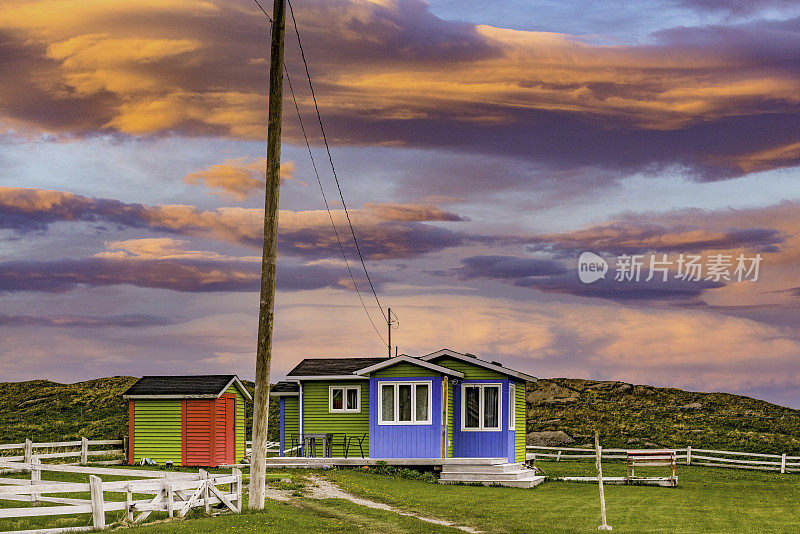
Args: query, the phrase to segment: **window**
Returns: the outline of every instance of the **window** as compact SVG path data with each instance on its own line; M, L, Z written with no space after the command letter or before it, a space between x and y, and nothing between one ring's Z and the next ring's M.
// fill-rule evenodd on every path
M361 386L329 386L329 413L358 413L362 410L360 408Z
M462 419L461 424L462 430L476 431L485 430L501 430L501 384L462 384L462 404L461 409Z
M431 424L431 382L379 382L381 405L379 424L388 425Z
M516 416L516 386L512 383L509 387L509 430L515 430Z

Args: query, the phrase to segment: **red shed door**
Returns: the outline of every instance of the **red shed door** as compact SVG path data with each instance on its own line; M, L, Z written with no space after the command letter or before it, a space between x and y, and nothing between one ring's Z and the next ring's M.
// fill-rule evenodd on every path
M213 448L213 438L212 431L214 419L214 400L186 400L183 407L184 421L183 443L184 455L184 465L192 465L205 466L214 465L212 452Z

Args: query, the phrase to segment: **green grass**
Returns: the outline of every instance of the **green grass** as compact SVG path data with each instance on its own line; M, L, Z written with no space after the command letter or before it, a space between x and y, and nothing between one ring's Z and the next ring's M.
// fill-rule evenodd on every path
M679 487L673 488L630 486L605 486L609 522L616 532L723 533L740 532L781 533L800 532L800 476L698 467L678 467ZM355 470L330 471L329 478L350 492L420 514L443 518L487 531L504 533L541 532L555 533L596 532L599 524L599 500L597 484L549 482L530 490L499 487L455 486L435 486L415 481L386 478ZM550 476L595 476L593 463L563 462L541 462L542 466ZM624 463L608 463L604 468L604 476L624 475Z
M589 483L548 482L529 490L500 487L434 485L419 481L378 475L359 469L336 469L327 471L270 470L269 486L303 492L309 473L325 477L351 493L419 515L443 519L489 532L508 533L536 532L557 533L595 532L599 523L598 485ZM733 532L800 533L800 475L702 467L678 466L679 486L675 488L609 485L605 487L609 521L615 532L638 533L729 533ZM225 514L212 518L203 516L201 507L183 521L159 522L166 514L150 516L156 522L134 528L133 533L232 532L275 532L283 534L313 532L403 533L408 532L456 532L454 528L440 526L381 510L375 510L337 499L317 500L297 497L291 505L269 500L264 511L235 515ZM90 523L89 516L67 518L33 518L0 521L0 530L10 530L85 525ZM595 475L592 462L543 462L538 464L549 477ZM625 469L623 462L606 462L603 467L605 476L622 476ZM82 475L47 473L47 480L85 481ZM108 523L121 519L122 513L108 513ZM108 493L105 498L122 500L125 495ZM0 507L19 504L0 501ZM652 475L667 472L653 468ZM282 477L290 478L291 482L280 481ZM111 481L120 477L102 477Z

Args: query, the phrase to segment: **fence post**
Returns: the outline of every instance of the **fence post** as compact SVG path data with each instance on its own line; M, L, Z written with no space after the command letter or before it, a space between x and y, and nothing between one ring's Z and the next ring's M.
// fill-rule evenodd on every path
M127 464L128 453L129 441L129 437L127 436L123 436L123 450L125 458Z
M237 468L233 468L232 473L236 478L235 486L236 502L237 507L240 513L243 508L242 505L242 471Z
M560 449L557 454L557 456L556 461L560 461L561 456L562 452Z
M81 437L81 454L80 459L81 465L86 465L88 462L88 439L85 437Z
M90 486L93 526L95 528L102 529L106 527L103 497L102 480L98 477L94 475L90 475Z
M786 453L783 453L781 457L781 466L780 471L781 473L785 473L786 471Z
M39 467L41 460L37 457L32 458L31 473L31 484L35 485L41 482L41 470ZM39 493L32 493L31 496L31 502L34 503L38 502Z
M167 513L170 518L174 517L174 493L171 481L167 477L164 480L164 486L167 497Z
M691 463L692 450L691 446L687 446L686 451L686 465L690 467Z
M199 472L203 481L203 492L204 508L205 514L210 514L211 511L209 502L210 492L208 488L209 479L209 475L207 471L200 469Z
M132 522L134 520L133 497L133 492L130 484L128 484L126 488L126 500L127 520Z
M32 442L30 439L26 439L24 447L24 463L30 464L32 460L32 449L33 451Z

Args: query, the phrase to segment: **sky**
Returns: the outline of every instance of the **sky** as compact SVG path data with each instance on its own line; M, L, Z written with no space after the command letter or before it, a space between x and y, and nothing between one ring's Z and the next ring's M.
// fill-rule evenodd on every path
M391 337L401 353L419 356L444 348L475 354L540 377L577 377L746 394L800 409L800 4L786 0L527 1L417 0L294 0L294 12L344 199L380 303L399 316ZM253 378L262 231L269 37L268 20L250 0L49 0L8 0L0 10L0 380L46 379L71 382L112 375L230 373ZM385 355L386 324L358 261L314 111L291 18L286 31L286 63L331 215L324 204L290 95L284 97L277 287L272 378L278 380L304 357ZM602 278L587 284L579 274L586 251L608 264ZM333 218L367 309L362 308L329 219Z

